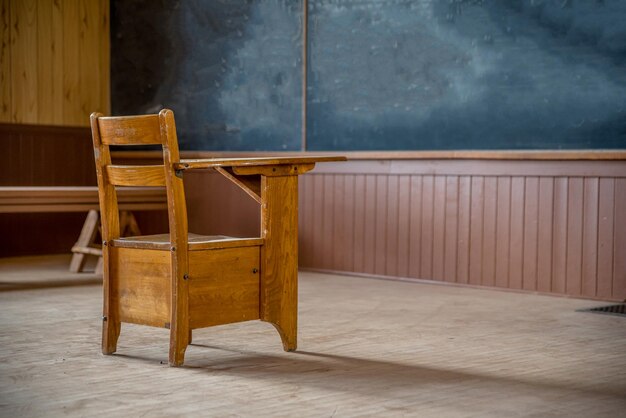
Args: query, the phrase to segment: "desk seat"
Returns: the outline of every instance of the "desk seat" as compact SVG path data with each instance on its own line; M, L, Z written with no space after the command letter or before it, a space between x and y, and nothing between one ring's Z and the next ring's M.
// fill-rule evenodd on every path
M201 235L190 233L188 235L188 251L227 248L239 247L260 246L265 241L261 238L240 238L221 235ZM171 246L169 234L157 234L155 235L149 235L125 237L111 240L110 246L121 248L134 248L164 250L170 250Z

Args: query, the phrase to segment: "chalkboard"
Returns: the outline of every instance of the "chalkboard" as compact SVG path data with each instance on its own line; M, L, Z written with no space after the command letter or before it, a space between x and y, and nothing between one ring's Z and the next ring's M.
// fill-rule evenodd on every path
M112 113L120 114L154 113L165 107L174 110L180 147L187 150L297 150L301 147L302 77L302 2L297 0L206 0L155 1L151 0L112 0L111 5L111 67Z
M309 80L307 100L307 143L311 150L361 150L626 148L626 1L548 0L309 0Z
M134 1L112 0L111 42L112 46L112 108L114 114L150 113L167 106L175 111L182 150L298 150L301 146L303 39L307 42L306 134L308 150L572 149L626 148L626 0L308 0L307 38L303 37L304 0L224 0Z

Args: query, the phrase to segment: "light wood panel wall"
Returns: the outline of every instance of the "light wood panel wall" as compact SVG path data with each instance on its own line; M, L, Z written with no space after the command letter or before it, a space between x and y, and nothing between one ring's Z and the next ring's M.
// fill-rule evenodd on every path
M338 165L321 165L314 173L303 177L301 184L300 219L301 267L384 276L421 279L613 300L626 299L626 161L521 161L517 162L485 161L478 163L470 161L359 161Z
M0 122L85 126L89 124L88 115L94 111L109 113L110 92L109 0L0 0Z

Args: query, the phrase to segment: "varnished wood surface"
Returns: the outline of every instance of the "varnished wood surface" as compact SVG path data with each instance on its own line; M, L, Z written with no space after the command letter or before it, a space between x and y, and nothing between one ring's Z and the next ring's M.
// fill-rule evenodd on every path
M97 187L90 187L86 186L76 187L53 186L49 187L34 187L20 186L18 187L0 187L0 213L31 212L81 212L91 210L99 210L98 193ZM133 187L135 188L121 188L118 192L120 210L161 210L166 209L166 199L165 192L161 189Z
M3 0L0 4L0 39L2 44L0 52L0 121L4 122L87 126L89 113L97 109L104 112L109 111L109 68L110 54L108 42L109 34L109 0L78 1L26 0Z
M0 415L9 417L26 416L206 416L391 417L561 417L565 418L620 417L626 408L626 358L622 347L626 346L626 322L621 318L574 311L579 308L597 306L599 302L445 286L403 283L300 272L300 352L282 353L273 328L264 322L248 322L194 331L194 343L188 348L185 368L170 368L160 362L167 356L168 330L126 324L120 340L120 355L101 356L97 342L100 324L100 285L91 277L71 275L66 271L68 256L42 266L38 258L0 260L0 287L23 283L24 291L0 291ZM47 281L50 287L35 289Z
M554 161L565 160L614 160L621 161L626 160L626 150L504 150L500 151L466 150L450 151L446 150L438 151L416 151L406 150L404 151L322 151L294 152L284 151L280 152L281 156L298 158L313 155L322 156L334 156L340 154L350 160L470 160L550 160ZM234 151L183 151L181 154L184 159L239 158L268 158L277 156L277 152L255 151L246 152ZM158 158L158 153L151 151L116 151L113 156L126 159L151 159Z
M294 165L293 166L314 164L318 162L345 161L345 157L336 155L326 156L322 156L306 155L308 156L294 157L287 156L283 157L253 157L231 158L184 159L181 159L179 163L174 164L174 168L182 170L203 169L217 167L244 167Z
M257 246L263 244L264 240L261 238L238 238L220 235L208 236L190 233L187 240L189 251L238 247ZM124 237L110 241L112 246L124 248L137 248L161 250L171 250L171 244L169 234L157 234L153 235L146 235L134 237Z

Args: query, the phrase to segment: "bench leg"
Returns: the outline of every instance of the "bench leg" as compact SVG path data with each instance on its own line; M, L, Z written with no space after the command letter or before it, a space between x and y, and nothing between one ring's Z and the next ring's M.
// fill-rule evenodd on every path
M88 248L93 241L97 232L99 223L99 217L98 212L94 210L90 210L88 213L77 242L74 246L77 250L81 248ZM79 252L74 252L69 267L70 272L77 273L83 270L86 260L87 254Z
M109 265L108 245L103 247L103 263L104 267L103 278L103 316L102 339L102 353L106 355L114 353L117 348L117 343L121 329L121 324L117 315L119 301L113 297Z

